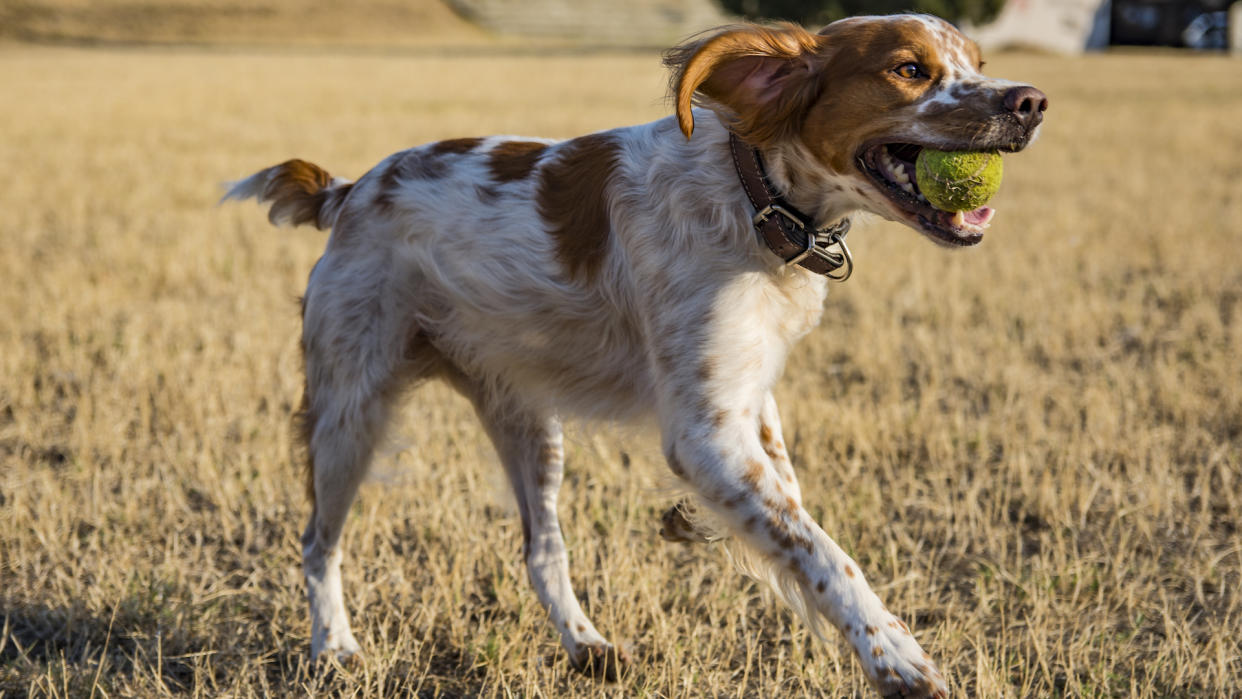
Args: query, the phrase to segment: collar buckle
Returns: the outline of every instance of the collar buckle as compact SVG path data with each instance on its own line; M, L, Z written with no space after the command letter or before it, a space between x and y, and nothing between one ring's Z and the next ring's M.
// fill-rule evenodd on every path
M851 276L853 269L852 255L844 239L852 224L848 216L831 225L816 228L813 219L797 209L771 189L758 150L747 146L734 134L730 132L730 150L742 187L755 211L752 222L763 243L784 262L785 267L799 266L838 282L843 282Z
M756 213L752 221L758 230L774 215L780 215L806 236L803 249L792 257L785 260L785 267L796 266L809 257L814 256L826 262L831 269L823 275L835 281L843 282L851 276L853 269L852 255L844 240L851 227L850 219L846 218L832 225L816 229L811 228L799 213L777 203L769 203Z

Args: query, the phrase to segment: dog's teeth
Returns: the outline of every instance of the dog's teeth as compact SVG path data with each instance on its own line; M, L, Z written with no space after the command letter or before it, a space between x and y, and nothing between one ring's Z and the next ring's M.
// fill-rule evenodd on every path
M958 227L965 227L965 219L964 212L959 211L954 213L951 222L953 226Z
M896 181L904 185L910 182L910 178L901 167L894 172Z
M900 184L901 189L911 194L916 194L915 190L912 184L908 181L908 177L906 181Z

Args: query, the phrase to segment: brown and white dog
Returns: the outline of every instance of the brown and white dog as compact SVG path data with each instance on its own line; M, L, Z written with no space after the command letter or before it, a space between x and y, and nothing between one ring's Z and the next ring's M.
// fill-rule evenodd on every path
M443 378L472 401L505 466L520 509L529 577L575 667L612 677L625 658L584 615L572 588L555 504L563 470L562 417L627 419L646 414L658 419L668 465L693 498L664 516L668 538L724 537L820 633L829 622L851 643L869 679L883 696L946 696L945 680L902 622L885 608L856 564L808 515L784 444L772 390L792 346L819 322L830 275L849 261L838 222L861 210L899 221L944 245L975 245L993 213L986 207L959 215L933 209L920 194L912 163L919 149L1018 151L1034 139L1047 99L1033 87L984 77L979 49L944 21L920 14L839 20L815 35L793 25L726 27L669 51L676 117L557 142L499 137L444 140L391 155L353 184L296 159L237 182L225 197L271 202L270 220L332 229L325 251L310 275L303 311L306 388L303 414L313 512L302 540L312 624L312 654L347 657L360 651L349 625L341 584L339 539L350 506L399 395L419 379ZM774 218L813 254L778 255L764 230ZM819 241L804 234L818 226L837 233Z

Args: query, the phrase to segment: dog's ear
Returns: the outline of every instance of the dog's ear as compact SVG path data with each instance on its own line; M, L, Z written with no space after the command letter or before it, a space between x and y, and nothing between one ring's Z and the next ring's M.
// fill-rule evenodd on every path
M819 92L818 70L823 60L822 51L826 40L795 25L783 24L776 26L742 25L725 28L708 37L694 40L665 52L664 62L672 71L670 84L676 104L676 113L681 130L689 139L694 129L692 106L697 103L713 109L738 136L752 145L768 144L788 135Z

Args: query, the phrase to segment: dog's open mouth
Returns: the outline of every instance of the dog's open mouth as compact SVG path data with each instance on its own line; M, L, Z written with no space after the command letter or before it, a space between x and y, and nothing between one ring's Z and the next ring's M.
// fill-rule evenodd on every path
M871 179L897 210L906 216L908 224L922 231L937 241L950 245L967 246L979 243L995 212L991 207L983 206L971 211L959 212L943 211L932 206L919 190L915 163L922 146L905 143L886 143L865 148L859 156L859 167Z

